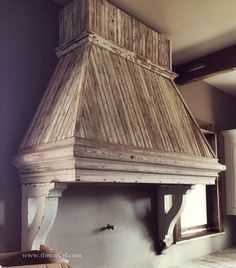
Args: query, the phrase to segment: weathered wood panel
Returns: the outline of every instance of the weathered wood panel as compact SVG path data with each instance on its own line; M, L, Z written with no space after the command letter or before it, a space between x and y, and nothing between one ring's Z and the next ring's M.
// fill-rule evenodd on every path
M184 104L172 81L115 53L97 45L88 43L61 57L44 97L38 110L21 146L25 147L48 143L75 137L114 144L126 145L153 150L157 150L203 156L212 157L212 153Z
M79 0L77 1L73 1L62 9L59 13L59 41L60 45L61 45L72 40L77 37L82 35L88 32L88 1L86 0Z
M66 43L83 35L87 32L92 32L97 34L108 40L112 41L119 46L132 51L145 58L149 59L154 63L168 69L171 69L170 41L138 20L129 15L105 0L75 0L60 12L60 45L64 45Z
M224 170L224 166L219 165L217 159L179 153L167 152L156 150L148 150L145 148L116 144L106 143L97 141L78 138L71 138L67 139L34 146L21 149L18 153L14 160L14 165L16 166L21 177L22 183L28 183L33 181L34 183L58 181L65 182L99 182L144 183L174 183L193 184L197 183L210 184L214 184L215 178L220 170Z
M84 79L85 68L84 68L88 55L89 45L85 45L79 48L78 48L71 53L66 55L60 59L43 98L31 124L21 145L21 147L25 147L39 144L48 143L74 136L74 132L79 104L80 98L80 92Z
M128 145L150 149L212 157L212 153L208 147L203 137L186 108L172 82L168 79L107 50L93 44L88 65L88 77L85 83L82 97L83 101L80 114L78 118L75 135L81 138L116 144Z

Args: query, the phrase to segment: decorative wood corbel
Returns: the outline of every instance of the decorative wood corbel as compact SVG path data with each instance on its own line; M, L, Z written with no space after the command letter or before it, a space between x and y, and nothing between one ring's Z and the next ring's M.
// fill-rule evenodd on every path
M195 186L189 185L160 185L157 189L157 199L158 205L157 203L158 213L157 211L158 217L158 243L157 247L158 253L164 253L167 249L167 248L173 244L173 231L174 227L182 212L185 206L186 196ZM169 209L166 206L166 197L170 195L172 203Z
M26 250L39 249L40 245L45 243L45 241L49 232L52 227L56 217L58 206L58 200L61 196L63 191L66 189L67 185L63 183L40 183L36 184L22 184L22 250Z

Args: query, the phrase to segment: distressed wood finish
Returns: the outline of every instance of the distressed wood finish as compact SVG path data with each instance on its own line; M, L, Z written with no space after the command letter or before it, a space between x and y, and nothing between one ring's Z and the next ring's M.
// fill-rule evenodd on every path
M85 69L88 57L89 45L84 45L71 53L61 58L60 59L39 107L29 128L21 145L21 148L31 146L38 144L48 143L74 136L75 125L77 118L77 113L81 94L79 93L83 87L83 82L85 78Z
M67 184L45 183L41 184L22 184L22 239L21 248L23 251L28 250L39 250L40 246L41 245L45 244L47 236L49 232L52 227L56 217L58 206L58 201L61 196L63 191L67 188Z
M162 67L152 62L150 59L146 58L140 56L134 52L121 47L106 39L94 33L88 33L76 39L72 42L67 43L65 46L56 48L56 53L59 58L60 57L70 52L88 42L96 44L96 45L106 49L132 62L143 67L159 74L163 76L172 80L176 78L177 74L173 72L173 71Z
M60 11L60 45L62 46L71 41L88 32L96 33L98 35L106 39L111 41L121 47L134 52L139 55L150 60L154 63L164 68L171 69L170 41L138 20L129 15L105 0L75 0L70 4Z
M65 14L66 24L70 29L70 33L65 29L61 29L68 33L68 40L73 35L85 34L84 35L59 49L60 56L58 64L39 107L21 145L19 152L14 162L24 183L61 181L62 182L112 182L141 183L192 184L196 183L213 184L219 171L224 170L224 166L219 164L173 82L173 73L169 70L156 65L149 59L140 57L129 47L125 49L125 40L136 47L139 54L146 53L146 57L150 58L155 47L152 42L147 46L141 32L146 30L145 26L136 20L131 18L139 35L134 34L133 29L121 30L119 23L113 24L114 16L120 20L127 15L104 0L75 1L62 11L76 15L76 22L77 28L73 28L75 17ZM99 34L104 32L104 38L94 33L85 32L91 24ZM160 46L155 52L158 58L168 56ZM109 14L112 23L109 27L102 23L107 18L105 14ZM162 36L157 36L159 45L166 41ZM143 47L134 42L133 35L142 43ZM121 36L128 32L126 39ZM115 43L105 39L112 39ZM124 47L116 45L121 43ZM148 37L150 32L146 31Z
M157 247L160 253L164 253L173 242L173 231L175 224L183 211L186 203L186 195L191 191L194 186L187 185L177 186L161 186L157 187L157 208L158 218L157 222L158 230L159 237ZM165 195L171 195L174 201L170 209L166 213L165 208Z
M189 189L193 183L213 184L219 172L225 168L218 162L185 104L173 82L175 75L171 70L170 43L167 39L109 3L105 0L75 0L60 12L60 41L61 45L57 51L59 61L41 103L23 140L14 162L21 178L23 196L22 209L22 247L29 249L34 248L45 241L56 216L58 200L67 183L121 183L176 184L167 188L176 193L176 201L169 213L165 215L158 231L160 239L168 246L172 243L170 237L182 203L183 185L185 190ZM166 189L158 199L163 201Z
M89 28L89 13L88 15L89 0L79 0L77 1L73 1L62 9L59 13L59 44L62 45L74 39L75 38L88 32Z
M200 156L193 156L180 153L173 153L155 150L148 150L131 146L98 142L77 138L72 138L65 142L64 140L53 143L39 145L29 148L22 149L15 159L14 163L17 167L23 183L28 183L33 181L34 183L51 182L78 182L82 183L91 182L104 182L108 183L112 182L125 183L141 183L190 184L196 183L205 184L214 184L215 178L220 170L225 169L218 164L218 160L214 158L208 158Z
M78 118L75 135L78 137L91 140L128 145L150 149L174 152L181 152L187 154L211 157L212 155L200 132L196 127L192 119L186 110L178 94L170 81L163 77L102 48L94 45L92 47L88 65L88 75L83 92L81 112Z
M168 214L158 213L163 219L158 229L159 239L168 246L172 243L170 239L174 224L181 210L182 197L192 184L213 184L219 172L225 168L218 161L207 143L173 82L175 75L171 70L170 43L167 39L109 3L105 0L75 0L60 12L60 46L57 50L59 61L41 103L23 140L14 162L21 178L23 196L22 209L22 247L29 249L34 248L45 241L56 216L58 200L67 183L129 183L164 184L165 189L158 197L160 213L165 194L170 191L177 197ZM159 246L159 252L164 248Z
M134 146L149 149L203 156L214 157L196 124L186 109L184 104L172 82L168 79L111 51L93 43L86 43L60 58L58 65L40 106L21 146L25 147L53 142L75 136L81 138L103 142Z

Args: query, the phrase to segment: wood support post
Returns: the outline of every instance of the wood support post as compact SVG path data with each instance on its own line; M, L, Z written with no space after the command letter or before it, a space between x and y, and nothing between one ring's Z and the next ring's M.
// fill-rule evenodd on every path
M157 247L158 253L164 253L167 248L173 244L173 231L174 227L182 212L185 206L186 194L190 192L194 186L190 185L161 185L163 186L158 186L157 191L157 199L158 205L157 203L158 213L158 243ZM166 205L166 200L165 196L170 198L169 203L172 203L169 209Z
M64 190L66 189L67 185L63 183L44 183L42 184L22 184L22 245L21 243L22 250L26 250L39 249L40 245L45 243L47 236L49 232L52 227L56 217L58 206L58 200Z

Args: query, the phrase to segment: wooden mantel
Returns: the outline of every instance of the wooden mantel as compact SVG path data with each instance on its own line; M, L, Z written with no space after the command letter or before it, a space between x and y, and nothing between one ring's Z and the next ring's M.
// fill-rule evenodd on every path
M226 169L218 161L189 111L173 81L176 75L171 70L170 41L134 18L117 8L105 0L75 0L60 12L60 46L56 49L59 60L44 96L14 160L20 176L23 190L22 203L23 208L22 245L24 249L37 248L39 244L44 242L56 216L58 199L68 183L147 183L157 187L159 207L159 217L163 219L159 223L160 251L172 243L170 238L174 224L182 209L184 197L194 184L213 184L220 171ZM163 211L164 196L171 193L175 196L177 200L168 214ZM37 205L31 208L32 202Z

